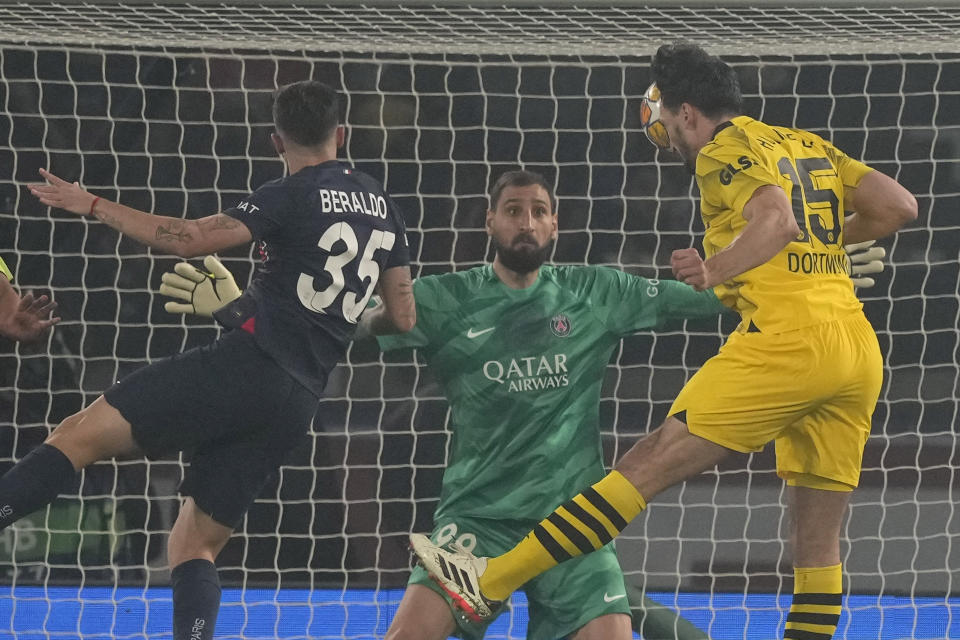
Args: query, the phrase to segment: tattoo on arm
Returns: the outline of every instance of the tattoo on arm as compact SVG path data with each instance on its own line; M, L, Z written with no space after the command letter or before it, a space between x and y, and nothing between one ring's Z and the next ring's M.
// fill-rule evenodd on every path
M159 224L156 231L156 239L160 241L188 242L192 239L192 235L184 229L187 221L177 221L173 221L168 224Z
M231 230L236 228L240 223L230 216L220 213L200 220L198 224L207 231L224 230Z
M110 215L99 211L95 211L94 215L98 220L114 229L123 233L123 226L119 217Z

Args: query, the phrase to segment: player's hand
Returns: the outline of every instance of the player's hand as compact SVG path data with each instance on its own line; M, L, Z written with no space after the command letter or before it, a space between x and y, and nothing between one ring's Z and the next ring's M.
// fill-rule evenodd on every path
M674 250L671 256L671 265L674 276L680 281L691 285L695 290L700 291L714 287L717 283L713 274L701 256L698 250L694 248Z
M47 206L63 209L76 214L90 215L96 197L79 186L78 182L70 183L43 169L39 169L40 175L45 179L46 183L28 185L31 193Z
M867 275L880 273L884 270L885 266L882 260L886 255L885 249L881 247L874 247L875 240L846 245L844 247L848 257L849 273L855 288L867 288L875 285L875 280Z
M33 293L29 292L21 297L16 310L6 321L6 326L3 333L16 340L27 342L33 341L45 336L50 328L59 322L62 318L51 315L58 305L45 295L34 298Z
M162 275L162 283L159 289L160 294L183 301L179 302L170 301L165 303L164 307L167 312L211 317L214 312L240 296L241 292L232 275L215 256L209 255L204 258L204 269L197 268L187 262L176 263L173 273L167 272Z

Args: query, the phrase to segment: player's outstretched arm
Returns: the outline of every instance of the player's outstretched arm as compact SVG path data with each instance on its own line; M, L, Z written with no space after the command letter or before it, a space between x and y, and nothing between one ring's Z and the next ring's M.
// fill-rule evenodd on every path
M413 292L413 286L409 266L389 268L383 272L378 283L378 290L383 303L365 310L360 319L355 338L408 332L416 325L416 307Z
M845 219L843 233L844 243L859 243L888 236L915 219L918 214L918 206L915 197L896 181L879 171L874 170L863 176L856 188L847 187L844 205L855 212Z
M40 168L39 173L47 182L43 184L30 184L29 189L43 204L69 211L76 214L92 216L113 228L155 249L181 257L189 258L252 242L252 236L246 225L227 215L218 214L195 220L190 220L156 215L128 207L96 196L81 188L77 182L70 183Z
M53 312L56 308L57 304L44 295L35 298L32 293L27 293L21 297L4 275L0 275L0 334L10 339L26 342L36 340L44 336L52 326L60 321L59 317L53 316Z
M700 291L714 287L768 261L799 235L799 231L790 202L781 188L773 185L765 185L757 189L745 206L742 215L748 221L740 235L724 249L704 262L695 248L674 251L671 257L671 264L675 277Z
M213 255L209 255L204 258L202 269L187 262L180 262L174 266L174 272L167 272L162 275L162 282L158 293L182 302L170 301L165 303L164 308L169 313L191 314L210 318L214 312L240 296L242 292L228 269Z

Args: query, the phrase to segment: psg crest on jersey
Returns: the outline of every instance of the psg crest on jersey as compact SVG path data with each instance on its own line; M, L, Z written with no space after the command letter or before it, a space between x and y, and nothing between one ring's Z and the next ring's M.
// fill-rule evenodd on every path
M571 324L569 318L563 314L558 314L551 319L550 324L551 330L556 337L567 337L571 331Z

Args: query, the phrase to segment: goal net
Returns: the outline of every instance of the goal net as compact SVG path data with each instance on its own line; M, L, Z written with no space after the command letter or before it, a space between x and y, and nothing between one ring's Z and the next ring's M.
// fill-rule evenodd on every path
M887 268L872 288L859 291L885 356L885 382L866 453L861 487L853 496L843 553L848 593L837 639L960 637L960 455L957 438L960 283L960 13L934 7L763 7L693 8L559 5L553 8L455 4L27 3L0 1L0 251L20 289L52 292L64 320L43 345L0 343L0 472L38 445L59 421L89 403L112 382L151 361L209 341L218 334L210 322L166 314L155 288L176 260L148 250L99 223L40 206L25 188L40 166L130 206L189 219L219 211L284 170L269 144L271 92L279 85L312 77L343 89L349 130L342 157L385 182L407 217L416 276L466 269L487 261L491 251L483 228L487 188L501 171L523 167L540 171L556 184L561 220L555 262L608 265L649 277L669 277L670 252L699 244L698 194L684 167L652 147L637 130L637 103L649 81L649 57L661 43L688 38L723 56L739 73L749 113L771 123L811 129L904 184L920 201L920 220L887 241ZM380 354L370 342L358 342L332 377L308 438L257 501L218 561L225 590L217 637L381 638L398 604L410 567L407 533L429 531L446 457L448 411L437 383L412 353ZM181 459L100 463L83 472L71 493L0 534L0 634L26 638L162 637L170 631L170 598L163 546L176 511ZM785 621L792 585L782 487L767 452L736 460L666 493L618 542L621 560L632 589L674 609L714 639L774 638ZM732 328L719 319L626 338L608 368L600 417L609 462L662 420L676 392ZM525 609L521 598L488 637L525 638ZM246 249L221 256L243 286L251 278L254 257Z

